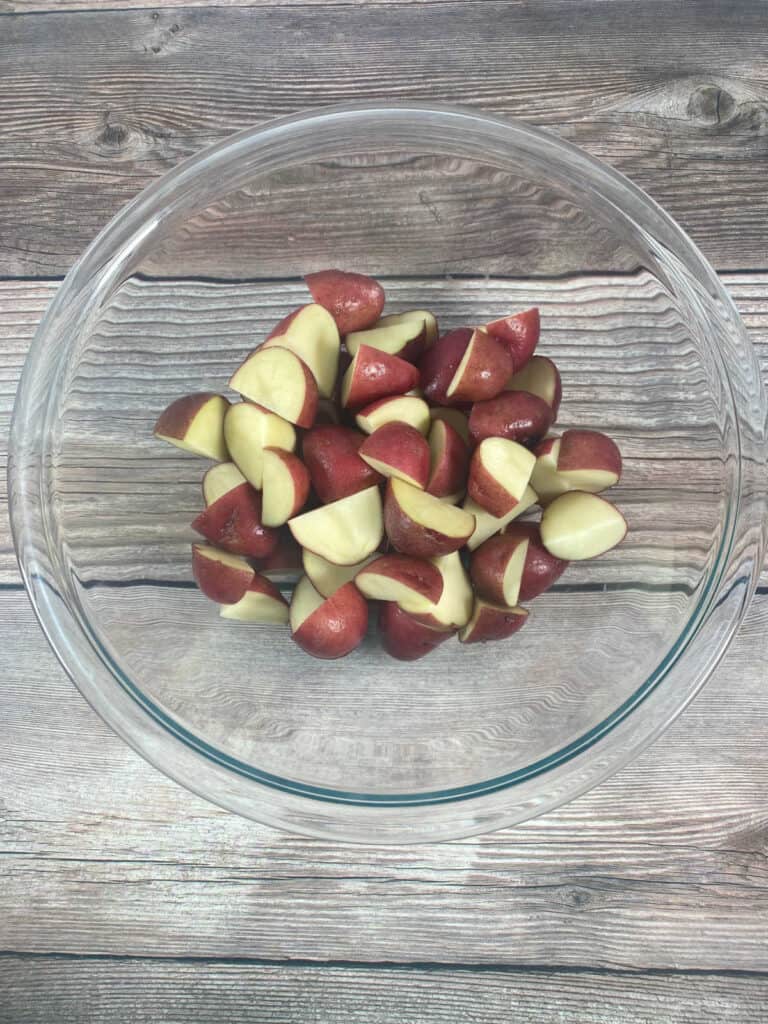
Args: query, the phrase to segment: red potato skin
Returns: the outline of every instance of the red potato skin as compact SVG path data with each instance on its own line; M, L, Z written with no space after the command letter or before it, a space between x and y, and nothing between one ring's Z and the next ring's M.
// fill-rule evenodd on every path
M426 325L421 333L406 344L406 346L397 355L406 361L417 364L426 347Z
M439 570L430 562L410 556L398 554L385 554L371 562L359 573L356 579L366 575L374 575L384 576L407 583L411 590L419 594L435 605L441 599L443 588L443 577Z
M543 546L538 524L514 521L507 526L502 536L529 540L528 549L521 579L518 601L523 602L532 600L548 590L562 575L570 563L551 555Z
M359 457L358 451L365 439L364 435L348 427L329 424L313 428L304 437L302 450L304 462L309 472L313 487L323 504L349 496L381 482L384 478Z
M466 643L473 643L495 641L506 639L520 630L526 624L527 616L512 613L509 609L502 606L486 605L479 614L476 622L469 636L461 642Z
M287 602L278 588L272 581L256 572L250 585L247 587L246 592L257 592L269 597L279 603L288 606Z
M503 342L478 328L473 333L471 340L472 349L462 375L451 397L454 402L473 402L487 400L494 397L502 391L513 372L514 361L509 349Z
M278 545L278 534L276 530L261 523L261 495L246 482L230 490L197 516L190 526L214 545L233 554L248 556L260 559L268 557Z
M430 471L430 453L429 444L421 433L408 424L401 422L391 422L381 426L365 439L359 450L361 456L375 459L387 465L398 469L407 474L415 485L424 488L428 482Z
M346 656L360 644L366 632L368 623L368 604L352 581L338 589L313 612L292 635L294 640L306 653L323 660L332 660Z
M506 604L503 588L503 579L508 563L518 546L526 539L518 536L503 534L490 537L485 541L472 553L470 565L470 577L476 593L486 601L500 605Z
M421 388L428 403L435 406L463 406L467 400L455 397L447 398L446 392L459 365L473 333L472 328L457 328L440 337L423 355L418 364L421 376Z
M314 423L318 405L319 397L317 383L314 376L308 366L297 355L296 358L301 365L304 377L304 389L305 401L300 415L296 422L296 426L307 429L311 427Z
M517 372L523 368L534 353L539 340L540 332L540 317L538 308L534 307L525 311L493 321L485 325L486 332L498 338L507 345L513 359L513 372Z
M394 549L398 552L418 558L429 558L459 550L469 537L449 537L426 528L421 524L413 521L401 508L394 496L390 481L385 491L384 508L384 526L386 536Z
M622 467L621 453L614 441L602 432L582 429L572 429L564 432L562 436L557 465L558 472L562 471L587 469L595 467L614 473L620 478Z
M373 327L381 315L385 299L384 289L376 280L365 275L334 269L329 269L304 276L314 301L329 311L334 318L341 335Z
M346 403L348 409L356 411L380 398L403 394L419 386L420 380L419 370L412 364L400 358L375 349L369 346L361 345L355 358L353 376Z
M302 569L302 551L287 527L282 527L277 530L278 540L274 550L265 558L259 561L258 568L260 572L294 569Z
M444 445L442 454L432 469L426 488L427 492L437 497L446 497L464 490L466 486L469 463L469 448L458 432L448 421L434 420L431 430L437 429L444 432Z
M403 611L393 602L386 602L381 605L379 613L379 628L383 650L393 658L404 661L413 661L424 657L454 634L453 630L436 630L422 624Z
M517 499L506 491L501 482L488 472L480 457L481 449L477 448L473 454L470 463L467 490L470 497L479 505L493 516L500 518L508 514L519 503Z
M249 578L246 573L240 573L211 559L199 555L194 544L192 550L192 565L193 575L202 593L212 601L222 604L235 604L240 600L251 585L255 576L253 571Z
M538 458L549 454L551 451L556 441L560 440L560 435L545 438L532 447L531 449L534 455Z
M211 399L218 397L215 392L197 392L182 397L174 401L162 412L157 420L153 429L154 433L181 439L204 404Z
M486 438L496 436L515 441L526 446L537 443L550 428L552 421L552 410L545 401L526 391L505 391L493 399L475 403L469 417L469 430L473 443L477 445Z

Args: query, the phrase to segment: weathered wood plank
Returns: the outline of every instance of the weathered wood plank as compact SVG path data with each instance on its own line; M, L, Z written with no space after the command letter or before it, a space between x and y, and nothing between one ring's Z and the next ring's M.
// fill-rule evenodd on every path
M623 1019L637 1024L763 1024L768 978L757 976L712 975L680 972L666 974L570 972L551 970L524 972L385 967L374 969L353 966L271 965L184 963L141 959L128 961L8 957L0 965L0 1020L9 1024L46 1024L54 1018L73 1024L123 1024L155 1024L160 1011L166 1024L247 1022L251 1024L378 1024L419 1021L425 1024L450 1021L495 1022L512 1019L518 1024L612 1024Z
M3 97L0 126L4 143L0 275L61 274L115 211L149 181L202 146L264 119L323 103L396 98L466 104L529 120L557 131L629 174L677 217L720 268L763 267L765 262L767 198L763 184L768 137L764 131L768 75L762 55L765 7L756 0L727 7L714 0L678 4L549 0L541 4L493 3L377 4L282 7L203 7L89 12L6 18L0 38ZM404 74L401 40L422 39L419 61ZM579 46L563 59L564 27L578 34ZM300 63L285 62L284 53L302 53Z
M222 7L251 8L309 6L317 7L383 5L402 5L414 0L158 0L154 3L149 3L145 0L109 0L109 9L114 10L150 11L168 9L205 7L213 8ZM0 14L64 13L98 10L98 0L0 0ZM421 4L441 4L447 0L415 0ZM486 0L461 0L465 3L482 3Z
M62 674L18 592L0 594L0 650L14 650L14 686L0 690L0 719L4 724L4 776L0 822L0 948L25 952L103 953L113 955L241 957L599 967L626 969L768 970L768 886L764 675L755 668L768 660L768 599L759 596L731 652L699 699L652 749L597 790L546 817L491 836L439 845L398 848L354 847L288 836L225 814L162 778L101 725Z

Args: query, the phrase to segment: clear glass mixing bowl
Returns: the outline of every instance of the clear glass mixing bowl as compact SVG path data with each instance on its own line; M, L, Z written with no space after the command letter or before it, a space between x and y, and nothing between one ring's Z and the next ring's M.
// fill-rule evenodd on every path
M45 633L74 682L102 717L147 759L190 789L240 814L291 830L356 841L407 842L462 836L525 820L581 793L617 769L670 723L711 673L745 612L763 557L765 511L766 405L753 352L734 309L712 270L678 227L631 182L550 134L469 111L403 106L332 109L276 121L211 148L153 184L112 221L71 271L37 332L23 375L13 422L10 479L13 530L25 582ZM534 603L530 623L511 642L462 648L453 640L422 661L406 664L388 659L371 636L361 649L339 662L312 661L276 629L223 621L191 581L189 523L201 506L202 462L152 438L153 421L168 401L188 391L223 389L232 370L286 311L307 299L300 275L328 265L374 274L386 285L389 310L426 307L437 311L443 328L478 322L534 304L542 308L542 352L557 360L565 382L560 424L606 429L623 449L626 470L614 497L631 524L626 543L600 560L572 566L556 587Z

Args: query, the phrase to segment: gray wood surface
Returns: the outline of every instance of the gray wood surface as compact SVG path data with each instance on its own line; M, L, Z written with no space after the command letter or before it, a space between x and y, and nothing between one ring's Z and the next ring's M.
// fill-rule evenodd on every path
M720 269L758 269L764 266L768 194L764 188L768 67L764 59L765 7L761 0L665 2L550 0L529 4L489 1L485 3L330 4L320 13L317 6L99 10L3 17L0 33L0 133L3 161L0 221L4 227L0 275L62 274L109 217L147 182L202 147L234 131L304 107L368 98L426 100L459 103L522 118L556 131L630 175L677 218ZM418 57L404 58L404 40L419 40Z
M517 971L383 966L377 969L353 965L257 965L238 963L207 964L141 959L75 961L42 956L34 959L10 958L6 985L0 976L0 991L15 1008L12 1024L48 1024L50 1007L54 1008L60 1021L78 1020L84 1004L90 1005L99 1021L138 1024L188 1024L189 1020L226 1024L238 1021L272 1024L322 1024L334 1020L374 1024L386 1022L461 1022L534 1021L538 1024L601 1024L625 1020L645 1024L764 1024L763 983L755 977L685 973L641 976L624 973L549 970L527 973Z
M133 1021L395 1022L476 1020L634 1022L765 1021L768 1002L768 675L768 574L738 638L701 696L653 748L598 789L556 812L515 829L433 847L355 848L284 835L224 813L166 780L117 739L76 693L44 641L21 587L5 516L5 442L0 440L0 901L0 1022ZM719 269L748 326L768 380L767 135L766 6L761 3L678 2L388 3L301 1L197 4L163 0L151 8L123 0L100 9L90 0L0 2L0 439L6 438L15 386L34 327L73 259L119 206L179 159L241 127L306 106L368 96L443 100L524 117L557 131L630 174L684 224ZM403 39L424 38L418 59L404 59Z

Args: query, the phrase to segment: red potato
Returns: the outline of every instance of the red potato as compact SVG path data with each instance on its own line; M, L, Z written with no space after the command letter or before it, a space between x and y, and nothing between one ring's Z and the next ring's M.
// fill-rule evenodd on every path
M281 526L296 515L304 506L308 498L310 487L310 478L308 470L296 455L275 447L266 447L264 451L262 508L262 518L265 525L273 527Z
M422 356L418 364L421 377L421 387L425 398L431 405L450 406L460 403L460 399L452 400L447 397L447 390L451 383L473 334L472 328L459 328L449 332L438 339Z
M428 654L441 644L454 635L454 629L434 629L419 622L392 602L381 604L379 615L379 628L383 650L393 658L404 661L414 661Z
M411 321L420 321L424 323L426 347L432 345L437 339L439 335L438 322L433 313L427 310L411 310L400 313L382 316L375 326L380 327L390 326Z
M226 415L224 425L225 438L232 459L240 471L254 488L261 490L263 471L263 452L266 447L278 447L292 452L296 443L296 434L294 428L289 422L262 406L249 402L241 402L230 407Z
M439 498L460 500L465 492L469 465L469 451L466 443L448 420L437 419L433 422L429 437L430 461L430 472L426 488L427 492Z
M592 490L583 483L600 484L600 491L618 483L622 469L622 461L619 449L611 438L599 431L579 429L572 429L564 432L561 438L557 466L558 471L574 483L577 479L576 474L581 474L578 478L581 490Z
M263 522L262 497L246 481L229 490L200 513L191 524L192 528L212 544L232 554L260 558L264 558L270 555L278 544L278 533Z
M435 557L432 562L439 571L443 580L443 589L439 601L422 611L409 613L421 624L435 629L456 629L463 626L469 621L473 603L473 594L470 582L458 552L453 552L447 555Z
M472 551L491 536L505 528L509 523L521 516L529 509L538 502L538 497L533 488L529 486L516 506L504 517L495 517L480 506L470 497L465 498L463 505L464 510L473 515L475 522L475 528L467 543L468 550Z
M351 565L361 561L377 549L383 536L381 496L376 486L312 510L290 520L288 525L295 539L300 546L317 554L329 561L341 565Z
M493 516L500 518L511 512L524 496L536 461L535 456L520 444L501 437L489 437L480 442L471 457L467 488L469 496L478 504Z
M371 434L386 423L397 422L407 423L424 435L428 433L431 422L429 407L420 396L405 394L380 399L363 408L356 416L356 424L367 434Z
M627 531L627 522L616 507L598 495L586 492L572 491L556 497L544 510L540 526L541 541L546 550L554 557L568 561L584 560L597 557L607 552L623 540Z
M272 331L262 347L280 347L291 350L305 363L315 378L320 396L327 398L332 396L337 374L340 350L340 337L335 321L328 311L316 302L299 307L282 320Z
M426 338L426 324L424 320L408 319L397 323L384 324L380 321L371 329L351 333L346 336L345 343L350 354L354 356L361 344L389 353L410 362L416 362L425 348Z
M234 462L222 462L215 465L204 474L202 485L203 496L206 506L211 505L230 491L246 483L246 479Z
M200 589L205 596L220 604L234 604L242 598L255 577L254 571L244 558L220 550L208 545L194 544L192 548L192 568L194 577Z
M467 415L462 410L452 407L434 407L430 409L430 416L433 421L438 420L443 420L456 430L468 446L470 443L470 439Z
M272 553L258 563L258 571L269 578L273 583L286 584L295 584L302 574L302 551L286 526L278 530L278 542Z
M534 355L528 362L523 369L516 373L508 380L505 390L516 391L523 391L536 395L548 404L552 412L552 423L556 420L559 410L562 394L562 387L560 374L554 362L547 357Z
M370 328L379 320L385 301L384 289L375 279L364 275L335 269L330 269L306 275L305 280L314 301L326 309L334 319L341 335L345 335Z
M398 552L424 558L447 554L461 548L474 531L475 520L473 516L401 480L390 478L386 490L384 510L384 522L386 533L392 545Z
M280 625L287 624L289 616L288 604L272 581L257 573L241 599L236 604L225 604L220 607L220 616L226 619Z
M540 318L538 308L534 307L525 311L493 321L485 325L484 329L490 334L498 338L507 345L513 358L514 366L513 373L522 370L532 356L539 340L540 330Z
M324 425L310 430L304 438L302 448L303 460L309 472L312 484L318 496L323 503L333 502L378 484L384 479L359 456L359 449L366 438L350 427L331 425Z
M354 581L359 572L379 556L375 554L370 555L358 563L350 565L338 565L330 562L311 551L303 550L302 559L304 571L311 581L314 587L325 597L329 597L343 585Z
M568 566L568 561L554 557L543 545L538 524L530 522L513 522L504 528L504 536L516 539L527 544L525 560L520 581L519 593L514 603L533 600L551 587L560 577Z
M201 392L182 397L170 404L161 414L156 423L153 431L155 436L170 443L184 451L222 462L230 459L224 435L224 419L229 406L227 399L215 393Z
M402 395L419 385L419 372L416 367L402 359L377 350L365 345L361 345L344 375L341 388L341 404L345 409L357 410L379 399L393 395Z
M493 398L503 390L513 371L513 360L508 348L500 341L480 329L475 329L446 391L446 396L450 401L475 402Z
M359 450L360 457L370 466L384 477L395 477L423 489L429 480L430 469L430 446L420 432L410 425L399 422L389 422L380 427L364 441Z
M506 639L522 628L527 620L528 613L526 609L519 607L510 608L503 605L496 605L476 597L471 619L458 635L461 643L471 643L495 641Z
M472 441L477 444L489 437L502 437L527 446L536 442L546 434L552 424L552 411L549 405L540 398L526 391L504 391L495 398L474 404L469 417L469 430Z
M439 601L443 590L443 576L431 562L405 555L385 554L369 562L355 577L355 583L363 595L370 599L396 603L406 612L424 612Z
M287 348L262 346L254 351L235 372L229 383L233 390L240 392L244 397L275 413L291 423L304 428L311 427L314 422L318 401L318 388L314 376L307 365L294 352Z
M368 621L368 608L365 600L353 583L347 583L326 599L314 587L306 575L299 581L294 592L290 608L290 622L293 639L307 653L317 658L330 660L346 656L361 643L366 633Z
M491 537L478 547L472 556L470 566L470 575L476 594L488 602L509 607L514 606L518 603L529 543L527 537L513 534L503 534Z
M598 431L584 430L568 430L559 438L555 437L544 439L534 450L537 460L534 470L535 486L543 502L547 503L560 494L575 490L598 493L616 484L620 478L622 467L621 455L617 446L608 436Z

